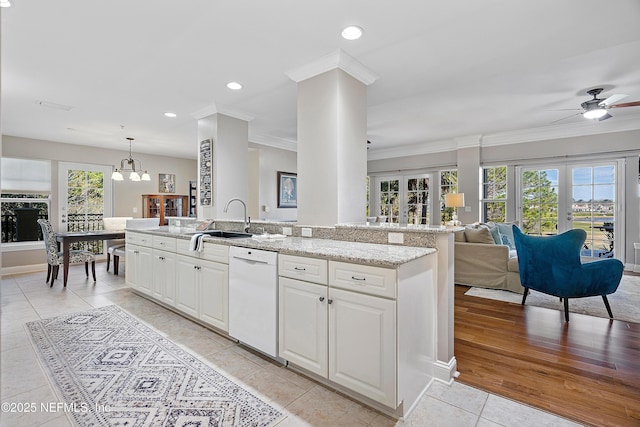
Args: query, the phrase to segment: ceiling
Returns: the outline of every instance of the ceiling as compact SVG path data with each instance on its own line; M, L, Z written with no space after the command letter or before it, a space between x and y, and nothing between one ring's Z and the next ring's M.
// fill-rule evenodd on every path
M640 101L640 2L636 0L539 0L533 1L485 0L315 0L182 0L114 0L99 2L80 0L14 0L14 7L2 10L2 134L128 151L127 137L134 137L133 151L196 158L197 116L214 111L249 119L249 141L296 149L296 84L287 74L341 49L379 77L368 89L368 139L372 141L369 156L398 149L423 149L461 140L550 127L555 131L592 133L640 127L640 106L611 110L612 119L598 123L577 116L551 123L578 111L553 111L580 107L580 103L590 98L585 91L595 87L605 87L601 99L617 92L630 95L621 102ZM346 25L359 25L366 31L361 39L347 42L339 34ZM230 81L242 82L244 89L234 92L225 86ZM166 111L177 113L176 119L163 116ZM50 106L72 106L69 111Z

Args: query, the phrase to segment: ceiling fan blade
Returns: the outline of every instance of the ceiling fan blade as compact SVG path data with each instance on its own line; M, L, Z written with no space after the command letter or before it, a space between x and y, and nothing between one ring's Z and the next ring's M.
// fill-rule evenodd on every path
M553 124L566 119L577 116L582 114L582 112L578 112L578 113L558 119L554 121L550 122L550 124Z
M598 105L603 106L610 106L614 104L622 99L627 97L629 95L623 94L614 94L599 103Z
M630 102L619 104L611 105L607 107L609 108L622 108L627 107L640 106L640 101L633 101L635 102Z
M598 119L598 121L603 121L608 119L612 117L613 117L613 116L607 113L608 114L606 114Z

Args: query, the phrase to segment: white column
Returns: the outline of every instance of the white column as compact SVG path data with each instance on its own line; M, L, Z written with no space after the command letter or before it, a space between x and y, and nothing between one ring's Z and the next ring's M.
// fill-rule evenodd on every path
M377 79L355 60L340 51L288 75L298 83L298 165L298 224L333 226L337 223L360 222L365 220L367 163L366 146L366 86Z
M235 202L229 207L229 211L226 215L223 210L228 200L237 197L248 203L248 122L244 120L219 113L215 113L205 117L198 119L198 151L200 147L200 142L210 138L213 142L212 150L213 156L212 163L212 206L201 206L199 197L201 188L200 177L198 179L198 219L243 219L243 212L241 204ZM202 171L201 159L198 158L198 172Z

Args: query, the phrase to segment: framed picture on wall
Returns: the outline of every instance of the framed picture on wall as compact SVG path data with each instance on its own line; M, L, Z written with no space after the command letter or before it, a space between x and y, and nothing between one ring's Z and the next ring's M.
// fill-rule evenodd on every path
M277 174L278 207L279 208L297 208L297 173L291 173L278 171Z
M175 193L175 174L159 174L159 193Z

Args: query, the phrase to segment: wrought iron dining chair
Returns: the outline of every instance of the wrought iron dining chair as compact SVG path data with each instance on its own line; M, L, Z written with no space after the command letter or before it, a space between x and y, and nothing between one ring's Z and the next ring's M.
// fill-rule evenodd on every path
M48 220L44 219L38 219L38 223L42 229L47 257L48 266L46 284L51 278L50 287L53 286L54 281L57 277L60 265L64 264L64 256L63 252L58 250L58 246L55 233L52 226ZM95 258L94 254L88 251L80 250L71 250L69 253L70 264L75 264L84 262L86 274L89 278L88 263L91 262L92 272L94 282L96 281L95 266Z
M601 296L610 318L614 318L606 295L614 293L617 289L621 280L624 267L621 261L613 258L584 263L581 262L580 253L586 238L586 231L577 228L554 236L530 236L523 233L517 226L513 226L514 239L518 257L518 263L521 283L524 288L522 303L524 305L530 289L558 297L564 301L565 321L569 321L568 299L595 296Z

